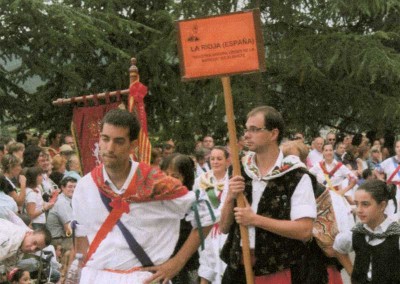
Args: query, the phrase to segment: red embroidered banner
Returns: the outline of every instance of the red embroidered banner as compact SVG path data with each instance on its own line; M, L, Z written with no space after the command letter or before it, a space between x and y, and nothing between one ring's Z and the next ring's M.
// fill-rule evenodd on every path
M100 123L105 113L112 109L117 108L120 102L103 105L93 106L75 107L73 111L73 123L75 131L75 136L79 147L79 153L82 165L83 174L88 173L100 163L99 150L99 145Z

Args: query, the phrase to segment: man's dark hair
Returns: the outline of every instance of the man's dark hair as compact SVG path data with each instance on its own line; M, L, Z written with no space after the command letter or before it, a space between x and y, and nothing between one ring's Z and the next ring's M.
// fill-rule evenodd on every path
M101 131L103 128L104 124L110 124L114 126L125 128L129 128L129 135L130 141L133 141L137 139L140 131L140 124L136 116L128 111L127 110L117 109L113 109L106 113L104 117L101 122Z
M17 132L16 138L16 142L22 143L26 145L26 143L28 139L27 133L25 132L19 132L18 134Z
M47 228L43 227L44 228L39 228L34 230L34 234L40 234L44 235L45 239L45 245L46 247L50 245L52 240L52 236L50 231Z
M73 178L75 177L70 177L69 176L62 178L62 180L60 181L60 185L61 187L65 187L66 186L68 182L77 183L77 179Z
M48 139L50 144L54 141L57 136L57 134L63 134L59 131L54 130L50 132L48 136Z
M268 106L261 106L255 108L248 113L247 118L248 118L255 115L261 112L264 116L264 127L268 130L278 129L279 133L277 141L279 145L282 140L284 132L284 121L281 115L275 108Z

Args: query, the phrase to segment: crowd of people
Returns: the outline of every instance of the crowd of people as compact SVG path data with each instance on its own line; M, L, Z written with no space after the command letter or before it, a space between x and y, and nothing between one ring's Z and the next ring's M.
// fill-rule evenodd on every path
M314 137L308 145L303 133L298 132L286 137L283 118L277 110L268 106L260 106L249 112L243 135L237 140L242 175L232 176L230 145L216 146L212 135L205 135L189 155L177 153L173 139L152 148L151 165L134 161L131 157L141 126L135 115L123 110L110 110L102 120L99 144L102 163L82 178L75 144L72 135L52 132L47 136L41 135L28 139L4 141L1 160L0 197L0 263L7 267L9 282L29 281L31 271L22 265L21 256L43 250L54 251L54 273L52 281L62 283L71 260L77 253L84 255L80 283L205 283L246 283L240 227L248 228L251 263L256 283L344 283L340 272L343 268L355 283L400 283L400 229L398 208L400 204L400 141L396 141L390 146L379 139L372 139L363 134L345 135L331 131L324 137ZM246 206L238 207L237 198L243 194ZM355 254L354 262L349 255L353 250Z

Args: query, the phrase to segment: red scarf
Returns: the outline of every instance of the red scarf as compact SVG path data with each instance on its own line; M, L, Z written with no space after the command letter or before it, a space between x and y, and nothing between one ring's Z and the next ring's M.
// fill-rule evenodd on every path
M333 176L337 170L342 166L342 163L340 162L338 162L336 166L329 172L327 170L325 166L325 162L324 161L320 161L319 163L322 170L324 174L328 175L330 179Z
M93 169L91 173L92 178L99 190L100 194L103 194L111 199L110 205L113 209L103 223L89 247L85 263L87 262L97 249L100 244L115 225L121 217L123 213L130 213L129 203L137 202L137 203L153 201L170 200L178 198L188 193L187 188L181 184L179 180L166 176L163 172L144 163L139 163L138 167L135 174L126 191L121 195L114 192L104 180L102 164Z

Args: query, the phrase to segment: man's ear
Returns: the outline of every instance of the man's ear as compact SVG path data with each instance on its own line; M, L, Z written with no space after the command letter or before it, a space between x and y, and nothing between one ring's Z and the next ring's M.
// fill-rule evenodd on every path
M273 136L273 140L276 140L277 142L279 135L279 129L277 128L275 128L271 130Z

